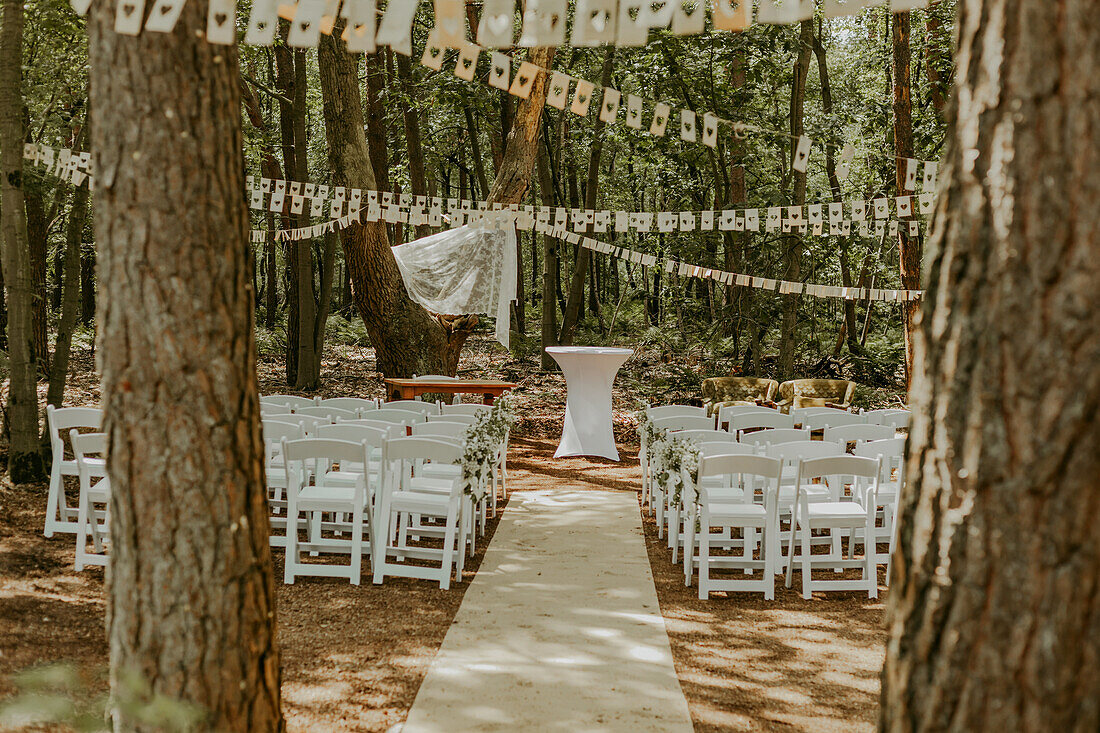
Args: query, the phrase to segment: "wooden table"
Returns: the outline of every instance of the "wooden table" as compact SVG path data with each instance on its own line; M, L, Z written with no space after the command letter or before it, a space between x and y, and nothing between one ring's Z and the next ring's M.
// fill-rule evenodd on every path
M460 394L481 394L484 404L492 404L495 398L516 387L516 383L494 380L472 380L456 379L452 380L420 379L384 379L388 400L413 399L425 393Z

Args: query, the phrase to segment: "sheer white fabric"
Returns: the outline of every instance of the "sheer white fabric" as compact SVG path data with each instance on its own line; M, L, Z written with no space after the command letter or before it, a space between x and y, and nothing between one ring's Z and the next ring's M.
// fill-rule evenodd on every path
M496 319L496 338L505 348L509 346L510 303L516 299L517 285L517 247L514 229L492 229L463 226L409 242L392 248L409 295L427 309L435 313L453 315L472 313L493 315Z

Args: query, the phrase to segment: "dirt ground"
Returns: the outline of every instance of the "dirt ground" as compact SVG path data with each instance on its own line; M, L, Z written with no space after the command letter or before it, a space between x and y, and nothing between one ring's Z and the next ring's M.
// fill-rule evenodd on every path
M885 640L882 600L870 602L863 593L838 593L803 601L795 590L777 589L777 600L766 603L759 594L716 594L708 601L697 600L648 517L644 524L653 573L677 669L697 730L869 730L874 726ZM388 579L384 585L353 587L337 580L306 578L290 587L277 583L279 640L282 652L284 710L290 730L385 731L403 720L496 528L494 521L461 582L444 591L427 581ZM105 606L102 569L74 572L72 536L42 537L45 485L0 486L0 700L14 693L11 674L36 665L65 660L81 671L90 697L106 692ZM552 460L564 404L564 385L560 375L536 372L483 344L475 344L462 375L508 378L520 383L515 395L519 416L509 462L511 490L545 488L566 477L595 488L637 492L639 478L632 411L638 406L637 393L617 385L615 398L616 432L623 454L621 463L584 459ZM376 396L382 391L369 348L340 347L324 365L324 395ZM94 404L99 396L90 354L79 353L65 404ZM262 392L280 392L280 362L271 358L259 365ZM276 578L281 577L282 554L276 551Z

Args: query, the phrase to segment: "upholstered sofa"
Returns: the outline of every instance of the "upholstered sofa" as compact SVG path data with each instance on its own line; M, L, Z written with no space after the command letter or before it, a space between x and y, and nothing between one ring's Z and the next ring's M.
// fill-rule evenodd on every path
M784 382L778 388L778 406L781 411L788 412L792 408L820 406L828 406L846 410L850 408L854 395L856 384L848 380L826 379L801 379Z
M761 378L732 376L730 377L718 377L705 379L702 384L703 402L709 414L715 414L721 406L741 404L755 404L759 401L774 401L779 384L776 380Z

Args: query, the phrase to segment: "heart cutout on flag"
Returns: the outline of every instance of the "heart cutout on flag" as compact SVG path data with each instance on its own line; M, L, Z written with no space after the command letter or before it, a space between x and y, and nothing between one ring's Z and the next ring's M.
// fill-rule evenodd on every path
M301 21L299 24L300 29L304 32L308 30L312 24L311 21Z
M128 17L132 15L136 9L135 5L131 3L123 4L123 10L124 14Z
M526 86L528 82L529 78L525 75L522 74L518 76L519 84L522 86Z
M161 15L166 15L174 10L174 6L170 4L160 5L160 11Z
M499 35L503 33L511 23L513 21L508 15L500 15L490 16L486 21L495 35Z
M504 68L502 67L495 67L494 72L498 77L502 76L504 72Z
M214 17L215 22L218 26L222 26L226 21L228 17L226 13L217 13Z

